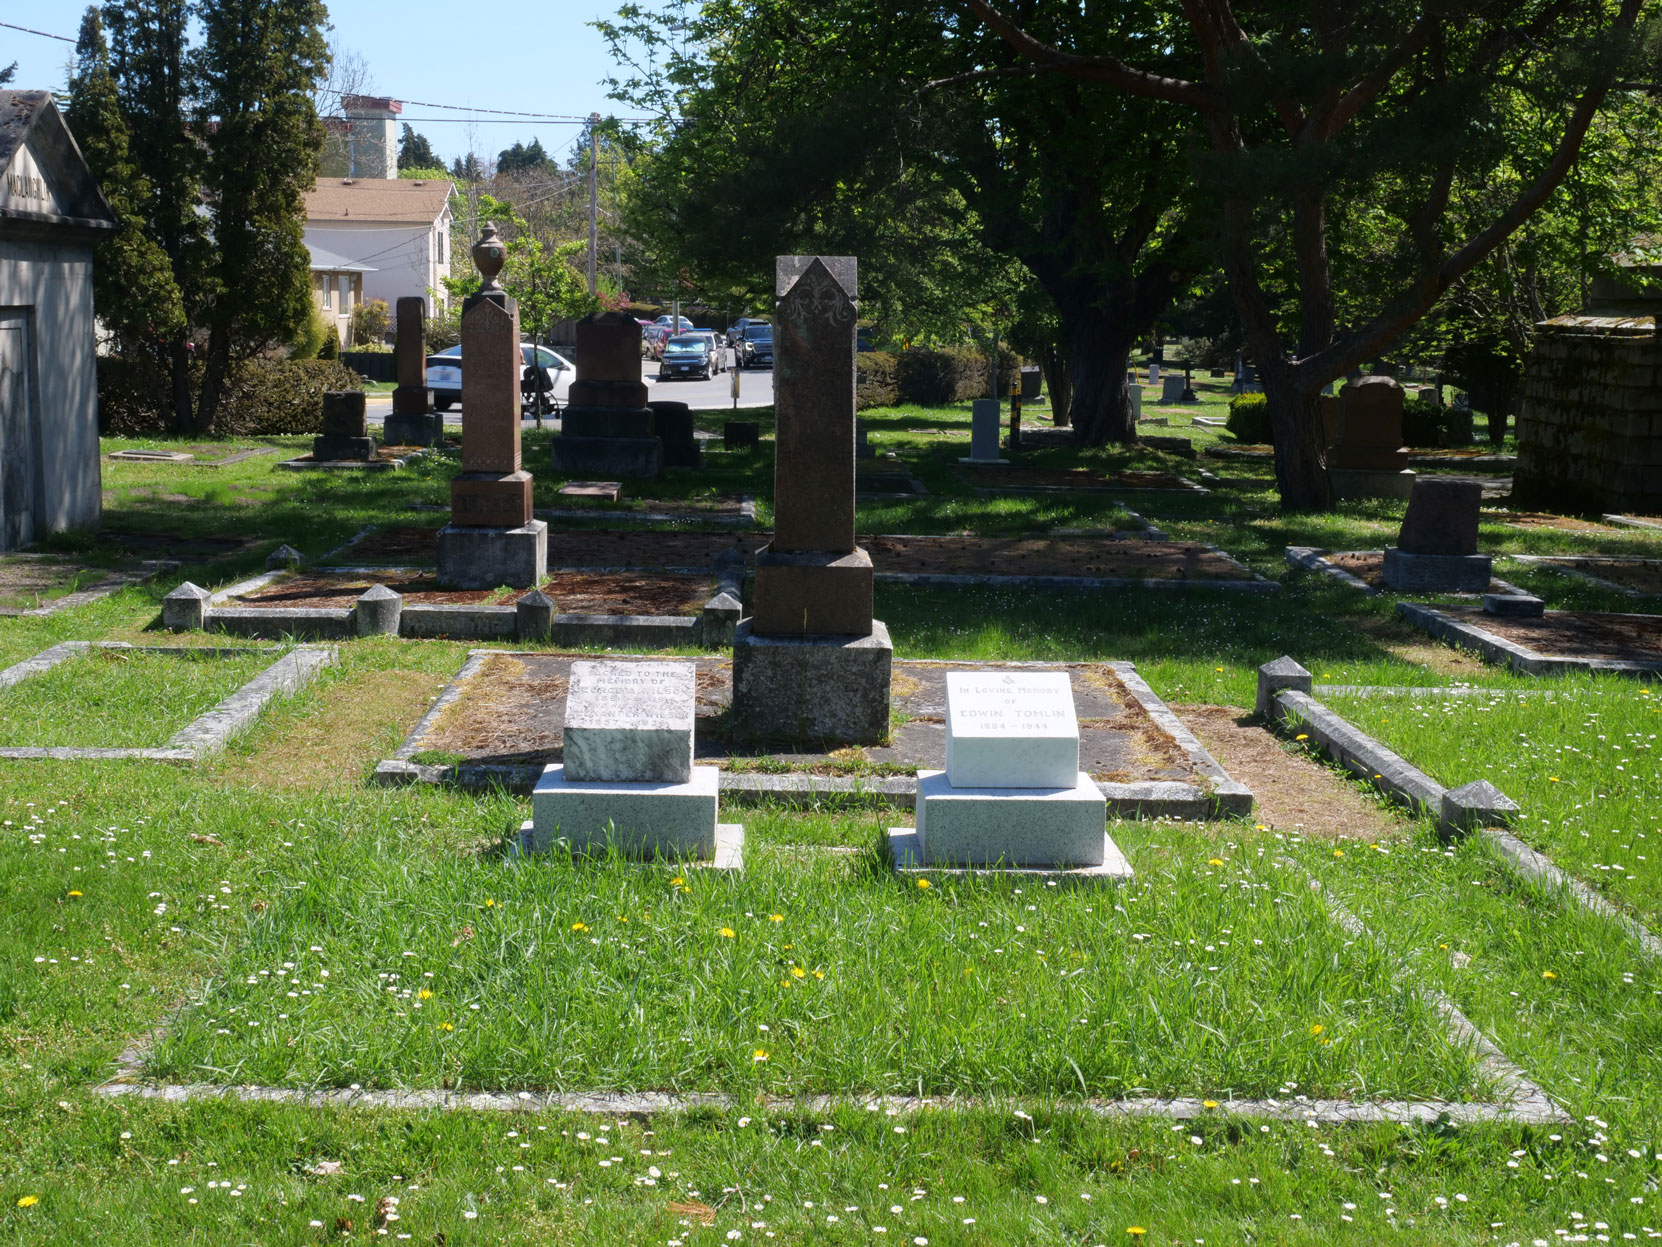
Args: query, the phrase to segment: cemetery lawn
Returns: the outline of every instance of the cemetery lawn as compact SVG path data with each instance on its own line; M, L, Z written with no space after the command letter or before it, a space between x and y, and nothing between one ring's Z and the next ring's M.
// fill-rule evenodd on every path
M1251 819L1213 824L1115 824L1137 879L1122 890L1062 891L932 878L928 890L891 879L874 850L883 826L910 823L910 811L724 807L748 832L744 875L502 859L499 847L530 806L511 795L375 787L369 780L465 660L467 643L343 641L339 661L293 699L279 699L217 759L188 769L128 762L0 762L0 1233L18 1243L334 1242L563 1243L1296 1244L1623 1242L1662 1238L1662 967L1617 926L1516 878L1477 840L1451 845L1404 816L1374 840L1333 839ZM1325 685L1482 685L1492 700L1323 699L1446 784L1488 777L1523 806L1519 836L1652 927L1662 928L1658 689L1611 678L1521 679L1433 641L1395 618L1392 603L1283 566L1282 547L1379 548L1396 532L1402 504L1351 502L1329 516L1279 516L1266 462L1183 458L1153 449L1032 452L1029 466L1218 476L1210 491L979 494L955 464L968 437L968 409L863 412L873 441L931 492L860 503L861 532L1010 534L1049 528L1136 528L1132 512L1179 539L1214 543L1284 587L1275 595L878 587L878 607L903 658L1131 660L1168 703L1251 707L1257 664L1291 653ZM184 578L216 589L253 574L283 541L316 559L370 525L408 525L446 500L454 454L367 476L274 471L309 439L264 437L203 445L276 451L212 468L105 462L106 532L52 543L92 565L172 557L178 572L52 617L0 619L0 666L69 639L224 646L232 640L151 632L161 596ZM9 741L155 744L273 660L131 658L106 670L94 654L0 693ZM147 1077L216 1085L725 1091L725 1105L657 1115L449 1112L100 1096L119 1053L148 1036ZM1564 1123L1306 1124L1231 1113L1244 1096L1491 1099L1496 1090L1411 988L1442 991L1567 1113ZM1481 537L1501 576L1567 608L1656 612L1659 600L1627 598L1505 556L1568 552L1662 557L1662 533L1515 526L1489 502ZM760 416L764 444L637 490L658 501L753 494L765 525L772 488L771 420ZM1099 1117L1086 1100L1185 1095L1217 1102L1194 1119ZM797 1092L918 1094L958 1098L916 1114L850 1104L811 1112ZM535 433L525 437L539 507L564 506ZM1305 874L1361 919L1366 941L1336 926ZM1229 439L1171 408L1169 433L1209 446ZM1197 378L1209 414L1222 414L1219 383Z

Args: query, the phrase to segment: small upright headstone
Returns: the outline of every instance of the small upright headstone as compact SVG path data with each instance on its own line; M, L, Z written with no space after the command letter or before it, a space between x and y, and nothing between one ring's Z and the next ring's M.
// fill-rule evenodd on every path
M693 415L687 403L673 401L652 401L648 405L653 414L653 432L662 445L663 465L667 467L699 467L702 461L696 436Z
M1057 870L1089 878L1125 879L1131 869L1106 832L1106 800L1091 778L1080 770L1078 725L1067 673L995 670L947 673L946 771L918 771L914 829L891 829L888 840L898 869L939 868Z
M376 446L374 439L368 435L365 396L361 390L351 391L331 391L323 393L321 414L323 433L313 440L312 458L318 461L367 461L374 458Z
M647 403L647 387L641 379L641 325L623 312L594 313L579 321L576 330L576 378L571 385L559 435L552 440L554 470L568 476L657 477L663 465L663 448L655 432L655 415Z
M1143 408L1142 398L1143 394L1143 388L1140 384L1132 383L1127 387L1133 420L1141 419Z
M1416 475L1408 469L1407 449L1402 443L1403 391L1394 379L1386 376L1367 376L1346 386L1340 393L1340 417L1338 434L1326 453L1336 496L1343 498L1380 497L1407 498Z
M396 326L395 357L397 384L392 397L392 410L384 423L384 437L389 445L408 445L431 446L437 441L441 430L441 419L432 409L431 392L426 385L425 300L418 296L405 296L396 300Z
M754 421L730 420L723 423L723 445L725 450L752 450L759 446L759 423Z
M1415 480L1397 545L1385 550L1384 581L1389 587L1403 591L1439 591L1482 592L1489 587L1492 567L1490 557L1476 553L1482 487L1478 481L1455 478L1422 477Z
M1160 384L1161 380L1161 371L1159 362L1155 362L1150 364L1148 368L1148 384L1152 386Z
M1183 376L1172 374L1163 378L1161 400L1162 405L1175 404L1181 401L1186 384Z
M575 855L612 848L632 857L664 857L710 862L718 867L738 868L742 856L743 828L717 826L718 768L693 765L697 670L691 662L615 662L581 661L571 664L563 729L563 761L546 767L532 794L533 817L522 830L522 848L541 852L563 839Z
M997 399L985 398L972 400L971 445L969 456L960 458L960 462L976 464L995 464L1008 463L1000 455L1001 410Z

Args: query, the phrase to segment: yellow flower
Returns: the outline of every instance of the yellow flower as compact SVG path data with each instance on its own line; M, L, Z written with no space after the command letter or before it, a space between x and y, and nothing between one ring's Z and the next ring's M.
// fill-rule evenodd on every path
M444 1031L449 1032L454 1030L454 1026L450 1023L447 1022L439 1024L438 1029Z
M1295 738L1296 741L1300 742L1308 740L1309 738L1308 734L1300 733Z
M83 893L78 890L69 890L66 896L77 898L82 897Z
M917 888L921 890L928 890L932 885L928 879L921 878L917 880Z
M1335 849L1333 852L1333 856L1338 857L1343 857L1344 855L1343 850Z
M1264 831L1268 830L1267 825L1259 823L1261 824L1257 824L1255 829L1258 831Z
M825 972L817 969L812 973L817 980L823 980L825 977Z
M1225 669L1221 667L1215 667L1215 672L1221 672Z
M1555 777L1548 777L1548 782L1556 783L1560 782L1559 778L1554 776Z
M799 979L806 977L806 972L803 968L793 965L790 969L790 973L792 977Z
M1558 977L1554 971L1548 970L1543 971L1542 977L1547 980L1554 980Z
M670 881L672 886L679 886L684 885L685 881L684 877L677 876Z
M1325 1030L1325 1026L1319 1023L1311 1025L1309 1033L1313 1036L1320 1036Z
M417 993L418 999L426 1000L433 997L433 992L429 989L424 988Z
M589 929L587 925L580 921L572 923L571 930L577 932L587 931Z
M494 907L496 903L493 899L487 899L485 903L485 907Z
M1126 1233L1134 1237L1140 1237L1145 1236L1147 1232L1144 1227L1134 1225L1127 1228Z
M767 1061L770 1058L768 1052L764 1049L759 1048L753 1051L753 1061L758 1063Z
M1218 1102L1214 1100L1203 1100L1203 1107L1207 1109L1216 1109L1218 1106Z
M1448 950L1450 947L1450 945L1446 943L1440 943L1438 947L1442 950Z
M735 933L733 929L728 927L722 927L719 931L719 935L724 938L735 938Z
M1208 859L1208 864L1214 866L1221 866L1225 864L1223 860L1215 857Z
M769 921L775 923L779 923L783 922L783 915L777 913L769 914Z
M21 1208L29 1208L39 1203L39 1197L31 1194L20 1197L16 1202L17 1206Z

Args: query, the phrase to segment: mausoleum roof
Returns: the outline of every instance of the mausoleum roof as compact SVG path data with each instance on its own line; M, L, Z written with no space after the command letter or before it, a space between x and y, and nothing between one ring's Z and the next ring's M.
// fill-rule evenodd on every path
M0 222L9 233L23 226L105 231L116 227L115 217L49 93L43 90L0 90Z

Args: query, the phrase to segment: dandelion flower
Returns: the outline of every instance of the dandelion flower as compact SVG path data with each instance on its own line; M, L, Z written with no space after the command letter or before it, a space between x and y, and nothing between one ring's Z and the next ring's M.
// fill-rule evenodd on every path
M67 896L75 898L82 897L83 893L78 890L71 890L67 892Z
M782 914L774 913L769 915L769 921L775 923L782 923L784 919Z
M917 880L917 887L921 890L928 890L932 885L928 879L921 878Z
M453 1024L447 1022L439 1024L438 1029L446 1032L450 1032L454 1030Z
M1309 739L1309 735L1304 733L1299 733L1295 738L1296 741L1301 742L1305 741Z
M825 977L825 971L816 969L813 972L814 977L818 980L823 980Z
M485 903L485 907L494 907L496 903L493 898L488 898Z
M1334 857L1343 857L1344 855L1343 850L1336 849L1332 852Z
M685 880L683 877L677 876L670 881L672 886L680 886L685 884Z
M1549 980L1553 980L1558 977L1555 972L1549 970L1545 970L1542 975L1543 979Z
M1221 866L1225 864L1223 860L1215 857L1208 859L1208 865L1215 866Z
M722 938L735 938L735 932L732 928L723 926L718 933Z
M577 921L572 924L571 929L574 932L581 932L589 930L588 925L580 921Z
M1213 1100L1203 1100L1203 1107L1207 1109L1215 1109L1219 1106L1217 1101Z
M1318 1023L1311 1025L1309 1032L1312 1036L1319 1036L1323 1034L1325 1030L1325 1025Z
M764 1049L758 1048L753 1051L753 1062L759 1063L766 1062L769 1058L769 1053Z
M800 979L806 977L806 971L802 968L798 966L793 966L789 969L792 977Z
M418 999L426 1000L433 997L433 992L429 989L423 988L417 993Z
M39 1200L38 1196L31 1194L17 1198L16 1205L21 1208L27 1208L38 1204Z

